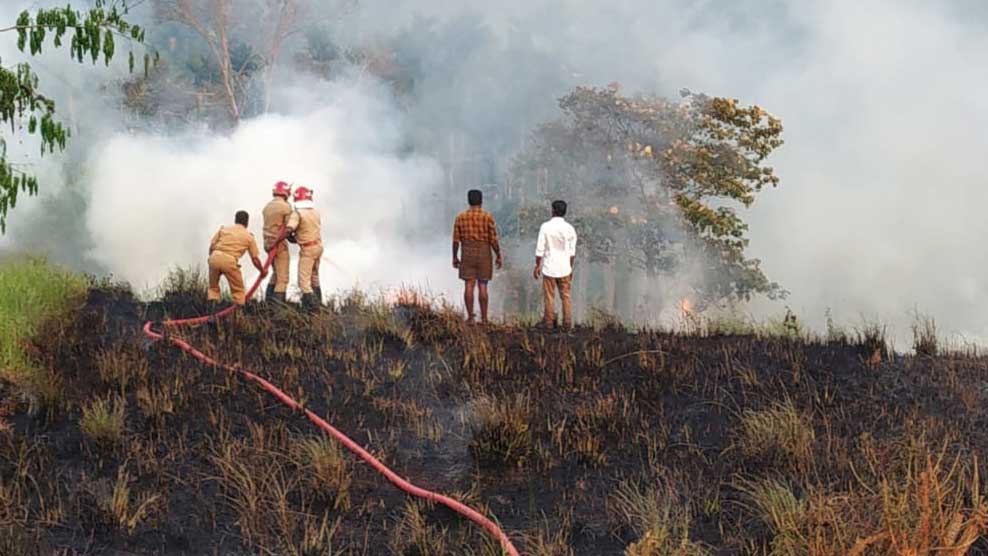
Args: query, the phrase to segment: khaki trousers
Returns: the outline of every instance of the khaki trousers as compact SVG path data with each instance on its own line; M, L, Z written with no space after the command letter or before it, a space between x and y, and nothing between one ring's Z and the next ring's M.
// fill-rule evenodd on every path
M572 326L572 311L571 296L572 274L562 278L555 278L543 276L543 287L545 311L544 316L544 321L546 325L554 325L556 321L555 300L556 290L558 289L562 303L563 321L563 326L568 328Z
M207 298L212 301L220 301L220 276L225 276L229 285L234 302L239 305L245 305L245 291L243 279L239 263L232 255L216 250L208 259L209 273L209 286L207 294Z
M298 274L299 286L304 294L313 293L313 287L320 287L319 269L320 261L324 251L322 244L318 244L311 246L301 248L300 253Z
M273 248L268 250L269 254L272 250L276 250L272 266L272 275L270 279L275 285L273 290L277 293L286 293L289 282L289 278L290 256L287 243L284 240Z

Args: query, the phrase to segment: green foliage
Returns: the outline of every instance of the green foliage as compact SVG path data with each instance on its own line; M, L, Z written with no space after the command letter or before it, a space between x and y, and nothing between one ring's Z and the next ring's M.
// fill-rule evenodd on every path
M624 97L614 87L602 89L580 87L560 100L564 118L539 126L527 148L516 158L512 174L523 191L517 226L505 234L530 234L546 214L545 201L564 197L575 208L573 218L581 231L582 250L591 261L609 264L622 260L652 276L689 267L705 278L692 284L700 305L730 299L748 299L757 292L777 298L785 293L763 275L757 260L744 257L747 228L736 209L750 206L761 189L779 184L772 168L763 164L767 156L781 144L782 122L757 106L743 107L734 100L684 92L680 103L654 97Z
M0 31L17 31L17 48L33 56L42 53L48 39L55 48L62 48L64 38L70 34L69 51L71 57L81 63L88 57L95 64L101 57L107 66L116 52L116 36L138 43L144 43L144 29L126 22L127 6L126 1L96 0L94 7L85 11L74 10L71 6L22 12L13 26ZM64 149L70 133L55 117L55 103L41 92L38 79L29 64L23 63L10 67L0 66L0 123L9 124L11 134L23 131L26 119L26 133L40 137L41 155ZM7 213L16 206L19 193L37 194L39 184L36 177L22 171L6 160L6 139L0 136L0 234L5 231ZM145 54L145 72L151 62L151 54ZM130 65L133 70L133 52L130 53Z
M39 373L31 365L24 348L24 342L35 334L44 320L65 312L85 294L86 282L83 276L63 271L37 259L19 259L0 262L0 377L18 382L31 379L29 375Z

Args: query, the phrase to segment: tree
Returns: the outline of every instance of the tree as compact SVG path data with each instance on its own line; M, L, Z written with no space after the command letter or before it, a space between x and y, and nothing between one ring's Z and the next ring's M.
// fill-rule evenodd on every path
M176 0L170 3L160 3L156 5L159 10L159 16L184 24L195 30L206 43L219 70L223 92L230 118L234 121L238 121L241 114L239 95L242 87L240 78L246 67L246 62L235 68L231 56L231 13L233 0L209 0L200 3L189 0Z
M696 303L746 299L757 293L777 297L786 293L763 275L758 260L745 257L747 227L736 209L750 206L764 186L777 186L779 179L764 161L781 143L782 122L757 106L742 106L736 100L683 92L679 103L656 97L626 97L619 94L617 83L607 88L578 88L559 101L564 117L538 127L524 150L514 159L511 182L523 184L515 233L531 233L545 214L545 201L557 197L568 199L573 206L584 249L590 261L627 264L654 279L661 274L690 271Z
M70 33L69 51L71 58L82 64L88 57L95 65L101 58L107 66L115 54L117 36L138 43L144 43L144 29L126 22L127 6L126 1L112 2L96 0L94 8L81 12L68 6L63 8L39 9L33 14L27 11L21 13L14 26L0 29L0 33L17 32L17 48L33 56L42 53L49 37L54 48L62 47L64 38ZM37 76L26 62L10 67L0 65L0 122L9 125L11 134L22 132L40 137L41 155L53 153L56 149L64 150L70 132L55 118L55 102L43 93ZM39 186L37 178L8 162L6 154L6 137L0 135L0 233L5 232L8 212L15 207L20 193L35 195ZM145 73L151 63L151 54L144 55ZM129 58L131 72L134 67L134 55L131 50Z
M286 42L293 36L303 31L303 25L311 25L319 21L341 17L356 5L356 0L336 0L333 9L327 9L325 2L318 4L313 0L155 0L156 16L165 21L173 21L192 29L207 45L212 62L217 66L222 94L230 120L235 124L245 115L244 105L254 73L260 69L263 82L263 97L261 101L261 112L270 108L270 94L273 75Z

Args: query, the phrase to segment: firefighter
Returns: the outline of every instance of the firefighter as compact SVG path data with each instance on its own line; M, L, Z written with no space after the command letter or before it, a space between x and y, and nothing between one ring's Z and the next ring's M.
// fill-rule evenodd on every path
M244 284L239 261L245 252L249 252L253 264L264 278L267 273L260 260L258 247L254 235L248 230L249 214L241 210L235 214L235 225L222 227L215 233L210 242L208 263L209 271L209 286L207 299L212 302L218 302L220 298L219 280L221 275L226 277L234 301L238 306L246 303Z
M288 200L291 194L291 186L282 180L275 184L272 193L273 197L263 209L263 238L265 251L269 253L274 252L273 271L266 290L266 299L286 302L286 295L289 278L290 257L287 240L277 241L279 233L284 225L289 234L293 232L297 225L297 216Z
M321 239L321 219L312 199L314 191L304 186L299 186L294 191L295 210L297 214L297 225L294 239L300 249L298 275L299 285L302 292L302 304L305 309L314 310L322 303L322 295L319 274L320 261L324 250Z

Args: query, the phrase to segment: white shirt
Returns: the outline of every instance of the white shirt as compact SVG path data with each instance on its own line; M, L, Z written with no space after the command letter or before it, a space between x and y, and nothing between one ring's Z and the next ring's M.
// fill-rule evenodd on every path
M537 241L536 256L543 258L542 265L542 274L547 277L554 278L561 278L569 276L573 271L570 258L575 256L576 252L577 235L575 229L561 217L554 217L541 225Z

